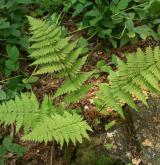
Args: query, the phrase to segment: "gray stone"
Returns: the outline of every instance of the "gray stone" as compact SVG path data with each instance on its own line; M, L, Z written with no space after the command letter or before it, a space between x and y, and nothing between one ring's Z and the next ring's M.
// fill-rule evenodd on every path
M98 161L100 155L104 155L105 158L109 156L114 159L108 160L112 162L106 164L110 165L114 164L114 160L122 160L126 164L133 160L137 160L143 165L160 165L160 98L149 97L148 102L148 107L139 102L137 102L140 111L138 112L134 110L127 106L124 107L126 117L125 121L119 122L113 129L109 130L104 133L97 134L92 136L90 142L83 143L77 150L76 160L78 165L85 164L90 165L97 165L92 158L96 157ZM101 161L100 165L104 164Z
M149 165L160 165L160 98L157 98L149 97L148 102L149 107L144 106L142 103L138 103L138 105L140 110L141 111L137 112L133 110L130 110L132 119L134 132L140 147L140 155L142 160L144 164Z
M127 146L126 145L124 141L122 145L122 142L124 137L119 138L121 141L121 142L116 141L115 139L117 135L120 136L116 130L116 132L114 131L115 132L110 132L110 135L107 133L97 135L93 136L90 139L92 140L84 142L78 147L76 155L76 165L125 165L126 160L128 160L124 153L125 151L126 153L126 148L123 146ZM106 144L108 144L113 144L110 146Z

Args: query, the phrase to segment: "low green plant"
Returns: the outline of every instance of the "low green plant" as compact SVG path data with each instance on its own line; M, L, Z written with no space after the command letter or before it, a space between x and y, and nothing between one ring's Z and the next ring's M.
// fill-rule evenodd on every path
M150 36L156 40L160 37L159 30L159 26L158 26L160 22L158 17L159 9L159 0L151 0L153 1L145 0L110 0L112 1L98 0L94 1L90 0L82 0L84 1L76 0L73 1L71 0L67 2L64 1L64 12L72 13L72 17L78 17L78 20L80 20L77 25L78 29L88 28L89 35L92 36L97 35L99 38L106 39L115 47L121 46L127 44L128 42L135 43L137 42L139 38L145 40Z
M133 99L133 96L141 101L147 106L146 96L144 92L144 90L148 90L153 93L155 94L159 94L160 90L158 83L160 79L160 48L156 46L153 50L151 47L147 47L144 53L141 49L138 49L136 53L128 54L127 57L127 62L125 63L121 60L120 59L116 62L118 63L117 67L117 71L114 71L110 70L108 78L109 82L110 83L103 83L99 85L100 90L99 91L96 96L95 101L96 106L101 110L109 108L111 108L115 110L124 118L124 116L122 106L125 103L129 105L131 107L136 110L138 110L138 108Z
M35 0L34 3L36 2L37 7L33 13L31 14L35 17L38 16L42 16L46 14L46 13L50 15L52 13L58 12L61 8L62 10L62 7L65 1L63 0Z
M26 84L22 82L24 75L19 75L15 76L7 78L4 77L0 82L0 87L3 94L2 97L3 99L0 100L8 100L14 98L19 92L23 90L28 89L27 86L28 88L27 84Z
M25 17L28 11L28 9L27 5L33 2L31 0L23 1L16 0L12 1L8 0L1 0L0 5L0 16L1 14L0 23L0 44L7 44L5 43L12 44L17 44L23 47L23 48L27 48L28 46L28 41L27 37L25 33L27 21Z
M19 68L19 64L18 60L19 56L19 52L18 48L14 45L14 46L7 45L6 47L7 55L8 59L6 60L5 61L5 69L4 67L5 71L5 75L8 77L10 74L11 76L11 73L18 70Z
M11 153L16 155L17 157L21 157L26 153L27 149L26 147L23 147L17 144L12 142L12 138L10 137L5 137L3 140L2 144L0 146L0 165L4 165L5 163L5 156L7 153Z
M29 45L28 36L28 24L26 16L27 13L32 12L30 9L30 4L35 5L36 2L32 0L1 0L0 3L0 57L0 68L1 72L0 73L1 78L0 85L2 86L0 94L1 95L0 100L8 99L12 98L16 95L18 91L23 90L26 86L21 83L23 76L25 74L22 68L20 68L20 61L22 61L26 60L25 55L27 54L26 51Z
M22 81L22 82L26 89L32 89L32 84L33 84L38 81L39 78L36 76L29 76L31 77L24 78Z

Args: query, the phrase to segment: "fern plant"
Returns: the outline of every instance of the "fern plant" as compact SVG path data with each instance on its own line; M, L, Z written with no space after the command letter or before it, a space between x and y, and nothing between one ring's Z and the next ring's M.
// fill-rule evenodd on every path
M123 110L121 104L122 102L126 103L134 109L138 110L137 106L133 100L133 96L137 98L141 101L146 105L147 105L146 98L146 96L143 91L148 90L154 93L154 94L158 94L160 91L160 87L159 89L158 83L160 79L160 48L156 46L153 50L151 47L147 47L144 53L141 49L138 49L136 53L129 54L127 57L127 61L125 64L123 61L119 59L118 62L118 67L117 71L110 71L108 79L109 79L109 84L106 83L100 84L100 89L98 93L97 94L95 101L96 105L101 109L105 108L111 108L115 109L124 119Z
M76 113L72 114L66 112L62 115L56 114L52 116L48 117L44 117L42 122L41 122L35 127L31 133L23 137L23 140L30 140L40 142L44 141L45 142L51 141L54 139L58 142L59 142L62 147L64 143L64 141L68 144L70 140L71 140L75 145L77 140L78 141L81 143L82 143L82 137L89 139L88 135L86 131L86 130L90 130L91 132L91 129L86 122L82 121L82 117Z
M21 139L26 140L28 140L40 142L46 142L50 141L55 140L62 146L66 141L67 145L69 141L73 142L75 145L76 141L82 142L82 137L88 138L87 131L91 131L91 129L87 123L83 119L80 115L73 113L69 113L66 108L66 110L59 107L53 106L52 103L51 99L49 97L45 96L43 101L40 105L34 93L24 93L20 95L22 96L18 96L14 99L16 100L12 100L5 102L3 102L0 106L0 123L6 125L15 124L16 128L16 132L18 132L20 128L24 128L25 132L25 136Z
M57 76L65 77L65 80L61 87L60 87L55 95L55 97L57 97L64 94L71 94L71 96L66 96L68 97L64 100L68 103L71 103L71 99L68 98L77 98L72 100L72 102L76 102L83 97L86 92L87 87L83 87L84 82L91 76L93 72L84 73L80 71L85 62L87 58L87 56L86 56L79 58L83 48L82 47L76 48L78 47L77 43L79 42L77 41L71 41L71 37L63 37L62 34L62 28L59 26L55 24L50 25L45 21L40 20L32 18L33 17L28 17L29 22L31 26L30 30L32 35L30 39L30 40L32 44L30 48L31 52L30 57L35 59L35 61L30 65L38 65L39 67L38 71L35 72L36 76L38 74L42 74L51 73ZM78 92L79 96L80 97L76 97Z

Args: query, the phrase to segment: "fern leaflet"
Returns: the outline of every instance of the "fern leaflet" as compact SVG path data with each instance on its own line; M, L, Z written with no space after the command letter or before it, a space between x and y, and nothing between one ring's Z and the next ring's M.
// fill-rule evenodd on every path
M127 57L127 62L125 63L120 60L118 60L118 70L115 72L110 72L109 77L109 84L106 84L100 85L100 90L98 94L97 95L97 99L95 99L97 106L105 108L109 107L114 109L123 117L123 113L120 102L124 102L126 103L134 109L138 109L132 98L132 96L136 97L146 105L147 105L146 99L146 95L144 94L142 89L144 89L149 90L157 95L160 91L160 87L159 89L158 83L160 79L160 48L156 46L153 50L151 47L147 47L145 52L144 52L140 49L137 50L137 52L133 54L129 54Z

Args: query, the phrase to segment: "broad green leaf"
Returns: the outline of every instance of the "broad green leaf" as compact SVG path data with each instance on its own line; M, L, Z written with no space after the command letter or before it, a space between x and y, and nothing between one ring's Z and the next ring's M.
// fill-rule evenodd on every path
M129 38L134 38L136 34L134 31L131 31L127 33Z
M90 23L91 26L95 26L101 19L102 21L102 18L104 17L101 16L97 17L91 20Z
M5 76L8 77L11 75L12 71L12 70L5 68Z
M0 3L0 8L4 6L2 5L5 5L5 0L1 0Z
M77 4L75 7L75 10L73 14L71 15L74 17L81 13L83 11L84 7L85 6L81 4Z
M104 38L105 40L106 36L109 36L109 38L112 32L112 30L110 29L105 29L107 30L103 30L99 31L98 35L100 38Z
M111 43L114 48L117 48L117 44L118 45L116 40L115 40L112 38L108 38L108 39Z
M90 50L88 48L89 43L88 42L85 38L81 37L80 36L79 43L78 42L79 46L83 48L82 51L82 53L86 53Z
M120 42L120 46L123 46L129 42L130 40L126 33L125 32L121 38Z
M96 16L100 15L99 11L97 9L95 10L91 10L86 13L85 16L98 17Z
M117 56L113 54L112 57L112 63L115 65L119 64L117 63L118 57Z
M144 25L140 26L138 26L135 28L135 32L139 34L142 39L146 40L146 38L150 35L150 31L149 30L151 29L148 29L148 26Z
M5 100L6 98L6 94L1 88L0 90L0 100Z
M110 12L111 10L113 14L119 13L120 11L118 7L112 4L110 6Z
M149 5L145 7L145 11L146 10L151 14L154 16L157 16L155 15L159 16L160 14L160 0L150 0L150 1Z
M126 27L128 30L129 31L133 31L134 29L134 24L133 20L129 19L126 21Z
M7 45L6 48L7 53L10 59L14 62L18 60L19 55L19 51L17 47L15 46L13 46Z
M15 90L19 84L19 80L20 82L19 78L12 78L14 79L10 79L8 82L8 88L11 90Z
M39 78L36 76L31 76L31 77L23 79L22 82L25 83L35 83Z
M7 153L7 151L15 154L19 157L23 156L23 155L27 150L27 148L26 147L22 147L19 145L12 142L12 138L10 137L5 137L5 139L3 141L3 146L6 150Z
M110 73L112 70L112 68L106 64L107 63L103 60L99 61L98 61L96 65L97 68L101 70L99 71Z
M6 60L5 64L7 68L13 71L16 69L15 62L14 61L9 59L10 60Z
M157 31L160 36L160 25L158 25Z
M0 29L5 29L10 27L10 23L8 22L3 22L1 23L0 21Z
M129 0L120 0L120 1L117 6L119 10L123 10L127 8L128 6Z
M82 4L78 3L75 7L75 10L72 15L74 17L78 15L86 8L91 5L92 5L92 2L82 2Z
M19 38L21 37L21 31L14 28L11 28L11 34L16 37Z

